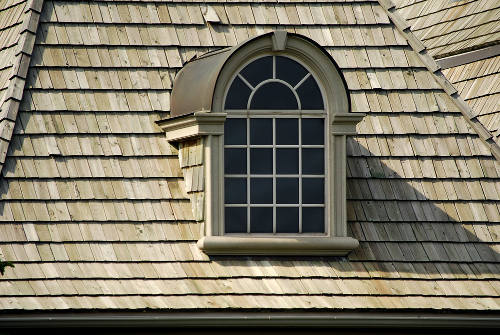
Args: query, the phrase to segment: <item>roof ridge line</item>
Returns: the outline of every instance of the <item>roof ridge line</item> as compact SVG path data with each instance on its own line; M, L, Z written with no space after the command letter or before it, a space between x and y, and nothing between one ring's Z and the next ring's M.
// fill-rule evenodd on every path
M396 7L392 0L377 0L398 30L408 42L411 47L417 54L419 58L431 73L433 78L450 97L453 102L462 114L471 127L489 148L493 156L500 161L500 146L492 139L496 137L483 125L478 120L476 115L475 117L472 109L464 100L460 95L457 90L441 71L441 67L437 62L427 51L427 49L421 41L412 31L408 22L400 15L396 11Z
M6 158L9 146L13 133L21 100L23 96L25 83L34 46L39 21L44 1L42 0L29 0L25 11L26 15L22 23L22 27L17 42L16 51L13 53L15 58L12 66L13 68L5 98L0 108L0 174L1 174Z

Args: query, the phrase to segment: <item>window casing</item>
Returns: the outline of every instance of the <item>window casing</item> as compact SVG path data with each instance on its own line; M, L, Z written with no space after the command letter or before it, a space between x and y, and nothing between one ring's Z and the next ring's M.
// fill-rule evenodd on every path
M198 242L198 248L210 255L224 254L237 255L345 255L359 244L356 240L347 236L346 187L346 136L355 134L355 125L364 117L359 113L349 113L349 99L346 83L332 58L316 43L302 36L281 31L275 31L252 39L238 46L203 56L186 65L177 76L172 94L172 118L159 121L158 125L166 132L167 141L179 143L198 137L203 145L203 157L198 157L203 165L203 196L196 198L197 212L194 216L200 221L203 236ZM288 123L297 125L297 141L290 143L280 142L280 128ZM323 143L304 141L303 134L315 121L322 132ZM308 155L316 157L315 162L323 160L323 170L307 170ZM303 70L285 71L279 64L299 63ZM242 215L238 218L227 211L237 207ZM262 161L251 157L267 154L269 159ZM294 192L281 192L284 180L287 188ZM266 75L260 75L258 69L266 69ZM316 86L305 94L300 90ZM293 193L294 199L282 200ZM251 133L258 129L253 142ZM269 190L259 194L259 187ZM232 132L238 123L241 130ZM268 219L261 222L259 214ZM295 134L292 130L282 134ZM287 220L280 213L289 215ZM269 196L272 187L272 202Z

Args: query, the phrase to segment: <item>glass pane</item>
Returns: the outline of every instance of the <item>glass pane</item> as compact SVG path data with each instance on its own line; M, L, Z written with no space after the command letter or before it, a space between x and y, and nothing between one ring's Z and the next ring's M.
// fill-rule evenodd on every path
M301 109L309 109L314 110L319 109L323 109L323 102L320 90L315 80L312 76L308 76L310 77L304 81L296 90L299 96L301 103Z
M294 110L298 109L297 99L293 93L288 87L281 83L277 82L269 82L260 87L255 93L253 97L250 105L250 109L257 110Z
M246 168L247 163L246 154L246 149L226 148L224 151L224 170L226 174L246 174L247 169Z
M302 120L302 145L324 145L324 119L320 118L306 118Z
M250 233L273 233L273 207L252 207L250 210Z
M324 215L325 209L322 207L302 207L302 233L325 233L325 228Z
M277 56L276 59L276 77L285 81L289 83L293 87L303 79L308 72L304 67L297 62L287 57Z
M250 182L251 183L250 192L251 204L273 204L273 178L252 178Z
M276 174L298 174L299 166L299 154L298 149L292 148L276 148Z
M276 144L281 145L298 145L298 131L299 133L298 124L298 119L292 118L277 118L276 121Z
M246 119L238 118L229 118L225 120L224 129L224 144L229 145L245 145L247 141L246 136L247 138L246 131Z
M273 174L273 153L271 148L266 148L258 149L252 148L250 152L250 169L252 174Z
M225 109L247 109L247 105L251 90L239 77L235 77L231 86L228 91L225 103Z
M278 204L298 204L299 196L299 183L298 178L276 178L276 200Z
M302 203L307 204L324 204L324 178L302 178Z
M299 233L299 208L295 207L276 207L276 233Z
M247 182L246 178L224 178L224 190L225 194L224 195L226 204L247 204Z
M302 148L302 174L324 174L324 148Z
M250 144L255 145L273 145L273 138L272 119L266 118L267 119L261 118L251 118L250 121Z
M225 233L247 233L247 207L225 207Z
M273 71L272 56L267 56L258 59L247 65L240 73L251 85L255 87L261 82L267 79L271 79Z

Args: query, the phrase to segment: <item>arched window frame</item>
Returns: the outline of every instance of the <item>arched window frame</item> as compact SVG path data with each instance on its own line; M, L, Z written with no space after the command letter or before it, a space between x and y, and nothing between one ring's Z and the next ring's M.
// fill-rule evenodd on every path
M355 134L355 126L364 115L357 113L351 113L347 86L340 71L331 57L314 42L302 36L281 31L277 31L253 39L232 50L213 81L213 94L205 105L211 105L209 110L197 107L190 113L189 108L184 114L172 119L167 119L158 123L165 131L170 142L178 142L200 136L203 140L203 158L205 183L204 210L200 221L204 222L203 236L198 242L199 249L209 254L296 255L345 255L358 245L358 241L347 236L346 189L346 136ZM224 108L225 95L234 77L244 64L264 55L284 55L298 61L311 71L322 91L324 102L327 140L325 144L326 156L326 203L327 209L325 217L327 224L326 233L321 236L306 235L294 237L277 235L267 236L236 236L224 235L224 156L224 124L227 114ZM179 87L178 91L188 87L180 84L179 75L174 86L174 90ZM186 66L184 78L191 75ZM190 100L184 105L194 103ZM176 105L173 101L173 112ZM179 93L181 97L187 93ZM195 93L190 99L196 98Z

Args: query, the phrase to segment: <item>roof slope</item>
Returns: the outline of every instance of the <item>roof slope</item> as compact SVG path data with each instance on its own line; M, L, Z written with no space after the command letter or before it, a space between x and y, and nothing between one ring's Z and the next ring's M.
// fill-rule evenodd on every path
M430 54L436 58L440 58L480 48L489 45L498 43L500 39L500 28L498 21L500 14L500 2L488 0L462 0L458 1L426 0L394 0L399 12L409 23L413 32L421 39L428 49Z
M499 135L500 129L500 79L498 60L500 48L496 48L494 53L486 57L481 57L481 52L487 52L485 47L500 44L500 26L498 21L500 17L500 5L497 1L481 0L446 1L432 0L396 0L397 12L407 19L412 31L421 39L431 55L438 59L449 60L454 57L460 64L447 68L443 72L446 76L456 87L462 97L470 105L472 119L477 119L492 135L495 142L500 143ZM472 50L479 50L474 53L467 53ZM463 61L458 61L461 54Z
M480 60L445 69L443 72L456 88L465 101L470 105L475 117L493 134L495 142L500 143L500 55Z
M402 34L396 29L381 6L374 1L258 3L225 2L212 4L222 23L205 25L199 2L45 1L20 111L0 184L0 257L17 263L0 278L0 309L46 310L67 309L193 309L244 308L295 309L499 310L500 252L500 165L469 122ZM348 140L348 230L361 244L348 258L207 257L195 247L202 227L193 219L176 148L170 147L153 121L168 116L170 90L175 73L194 55L231 45L281 26L314 39L329 51L342 69L349 86L354 111L368 114L358 128L358 134Z
M35 38L39 15L42 5L42 1L38 0L21 1L17 0L8 0L2 2L0 9L0 121L0 173L3 167L17 116L20 101L22 97L24 86Z

